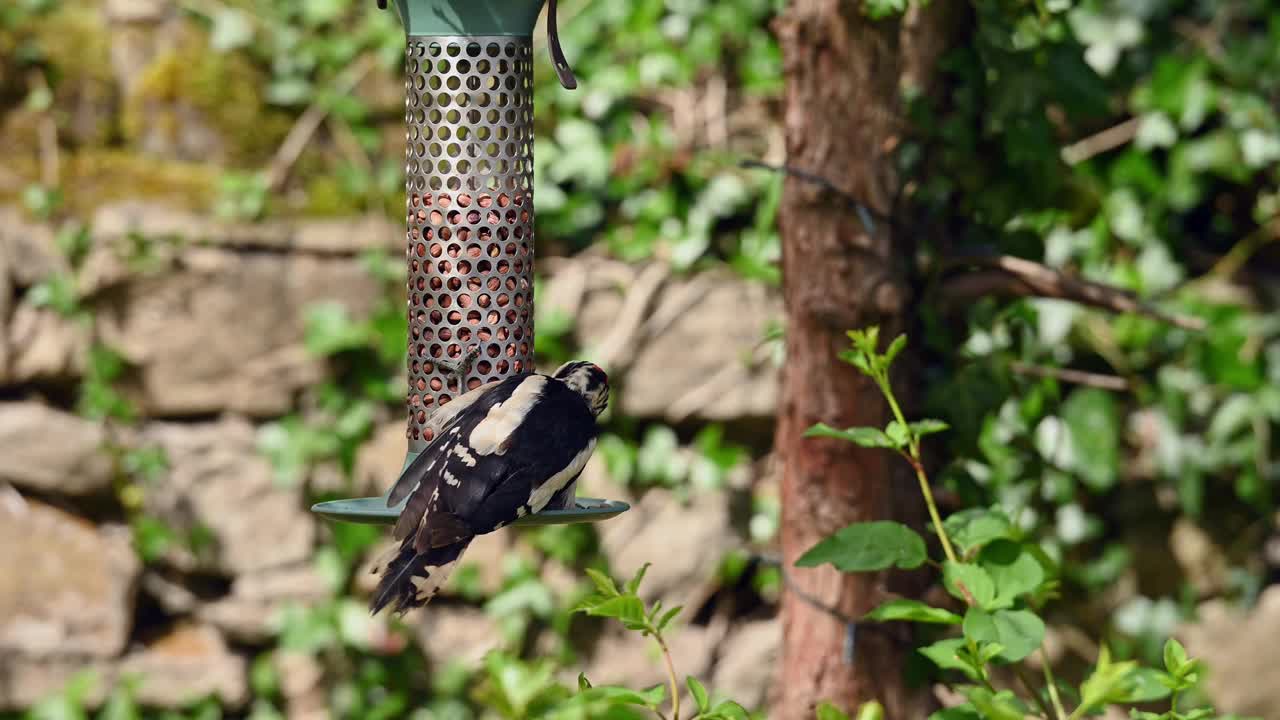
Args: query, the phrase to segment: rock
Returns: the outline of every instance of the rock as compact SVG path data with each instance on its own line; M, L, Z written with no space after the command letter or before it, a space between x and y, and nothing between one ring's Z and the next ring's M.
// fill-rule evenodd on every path
M783 316L778 292L737 278L726 272L707 272L690 279L667 278L659 285L633 326L619 320L628 316L628 302L643 300L655 279L650 267L642 270L597 256L549 262L548 289L539 301L543 307L558 309L577 319L576 338L581 346L611 355L606 360L622 366L620 408L626 415L679 422L689 418L718 421L772 418L777 404L776 368L757 349L769 328Z
M152 238L181 237L187 245L234 249L285 251L320 255L355 256L367 250L404 251L404 227L379 216L361 216L345 218L293 220L269 220L257 223L228 223L166 204L142 201L127 201L100 206L95 212L92 223L96 236L108 242L117 242L132 234Z
M246 704L249 696L246 660L230 650L215 630L206 626L182 624L146 646L119 659L89 659L73 656L32 657L18 654L4 657L4 672L0 672L0 709L23 709L60 692L81 673L88 673L93 681L80 701L89 709L101 705L113 687L130 677L137 679L135 698L139 704L153 707L176 708L210 695L216 696L226 708L234 710Z
M595 685L618 684L633 688L648 688L667 681L664 662L658 648L652 639L624 629L612 621L593 649L584 674ZM673 626L673 630L664 634L681 677L689 675L705 679L710 670L715 648L717 633L704 626Z
M304 562L298 565L239 575L234 581L229 595L199 607L197 616L223 631L234 641L249 643L260 643L270 638L273 630L272 621L285 606L292 603L311 605L322 601L329 593L324 579L315 571L313 563Z
M83 374L91 339L89 327L64 317L50 309L38 308L26 303L19 303L7 331L8 358L4 374L0 376L0 385L13 385L38 381L68 381Z
M140 704L170 708L181 706L207 696L216 696L226 707L239 708L246 704L249 696L246 660L229 649L221 635L213 627L182 623L138 652L128 654L119 665L120 677L135 676L140 680L137 690L137 699Z
M502 642L502 635L494 618L481 610L463 606L431 605L424 609L412 611L406 615L406 620L414 629L414 634L425 655L435 663L458 661L473 667L491 650L498 649Z
M194 248L181 253L182 270L131 281L109 296L112 309L99 317L104 339L138 367L138 396L143 409L151 415L190 415L230 410L256 416L277 416L292 409L294 394L320 380L325 366L302 345L306 314L313 305L327 299L345 304L353 318L364 317L383 291L357 260L258 254L244 255L223 250Z
M1181 516L1175 522L1168 544L1172 554L1188 580L1199 596L1208 596L1216 594L1225 587L1228 579L1229 565L1226 555L1213 541L1209 534L1193 522Z
M166 477L148 495L149 508L174 527L189 529L202 526L212 534L207 558L198 561L186 554L171 556L169 561L184 569L199 567L232 576L299 563L310 558L316 533L315 521L308 510L300 487L277 484L270 463L256 451L254 427L241 418L227 417L217 422L193 424L153 423L141 429L139 442L154 444L166 453L170 469Z
M763 709L768 703L769 693L774 681L780 656L781 628L777 619L748 622L737 627L721 645L718 651L718 660L711 677L711 686L716 693L739 702L750 710Z
M70 683L83 673L87 674L92 681L80 700L85 706L94 707L100 705L107 696L116 674L116 664L112 661L79 657L34 657L18 654L10 654L0 651L0 666L3 670L0 674L0 711L22 711L30 708L39 702L64 691Z
M0 253L7 258L11 281L20 288L29 287L52 275L70 270L69 264L57 246L52 228L47 225L28 222L22 210L14 206L0 207Z
M107 0L105 4L106 14L109 20L119 22L132 22L141 23L158 22L172 9L173 3L169 0Z
M1274 640L1280 635L1280 586L1273 585L1262 593L1256 606L1247 612L1242 612L1221 600L1212 600L1202 604L1198 612L1198 621L1180 628L1177 634L1183 640L1191 657L1203 660L1207 669L1206 687L1217 712L1265 718L1280 718L1280 648Z
M709 587L725 554L740 543L731 527L726 498L720 493L695 493L686 505L665 490L651 490L627 512L599 526L602 545L610 559L614 574L621 579L628 579L646 562L652 563L640 587L640 595L648 600L661 598L667 607L682 605L692 612L708 597Z
M70 495L86 495L101 492L109 488L112 480L112 465L102 446L105 439L102 426L71 414L58 411L36 402L0 403L0 480L7 481L20 488Z
M74 655L102 658L116 655L124 649L132 622L135 585L140 569L127 530L115 527L96 527L56 508L12 494L0 499L0 652L15 652L31 656Z
M297 652L280 649L272 655L281 684L281 694L285 700L287 717L291 720L329 720L328 696L324 681L325 675L323 666L315 655L305 652Z
M405 424L403 418L397 418L398 422L386 424L376 429L372 437L358 449L355 462L353 475L354 485L353 491L359 494L380 495L387 491L397 480L404 465L407 449L407 439L405 433Z

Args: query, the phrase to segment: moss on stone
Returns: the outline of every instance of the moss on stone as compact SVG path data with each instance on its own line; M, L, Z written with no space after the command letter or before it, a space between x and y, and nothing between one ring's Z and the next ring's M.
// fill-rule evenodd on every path
M220 53L210 48L204 32L188 24L179 31L182 37L173 44L173 49L159 54L145 70L125 103L123 119L124 136L135 145L147 134L159 133L176 147L185 123L204 123L217 134L223 161L236 166L258 166L268 159L291 126L291 119L285 114L267 107L262 99L267 78L246 56L236 53Z

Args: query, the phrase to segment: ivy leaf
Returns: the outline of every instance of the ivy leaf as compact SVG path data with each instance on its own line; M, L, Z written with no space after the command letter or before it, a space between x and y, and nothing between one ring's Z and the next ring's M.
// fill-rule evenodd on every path
M1032 554L1017 544L1006 540L998 540L982 550L978 562L991 578L995 585L996 593L990 605L990 609L1007 608L1012 606L1015 599L1023 595L1032 593L1040 588L1045 579L1044 569Z
M980 643L997 643L1004 647L998 657L1007 662L1016 662L1026 657L1039 647L1044 638L1045 628L1043 621L1034 613L1024 610L1000 610L990 613L980 608L970 608L964 617L963 627L965 638Z
M687 676L686 682L698 708L700 713L706 713L710 708L708 694L702 683L692 676Z
M1106 490L1114 484L1118 474L1120 421L1114 397L1109 393L1100 389L1086 388L1074 392L1062 406L1061 416L1069 430L1070 441L1073 447L1072 457L1074 467L1088 486L1096 491Z
M1017 532L1012 523L1004 513L998 510L979 508L970 508L951 514L944 522L944 529L952 542L966 554L998 539L1016 539Z
M944 585L953 596L982 608L989 607L995 598L995 585L989 574L980 566L967 563L954 563L949 561L944 564Z
M904 525L887 520L851 524L820 542L799 558L795 564L799 567L815 567L825 563L830 563L843 572L861 572L882 570L892 567L907 569L919 567L927 558L924 540L916 533Z
M896 599L882 604L868 613L864 618L876 621L910 621L937 624L959 624L963 621L961 617L947 610L930 606L918 601L906 599Z
M820 423L807 430L804 437L826 437L846 440L863 447L876 448L891 448L900 447L885 432L877 428L869 427L857 427L841 430Z

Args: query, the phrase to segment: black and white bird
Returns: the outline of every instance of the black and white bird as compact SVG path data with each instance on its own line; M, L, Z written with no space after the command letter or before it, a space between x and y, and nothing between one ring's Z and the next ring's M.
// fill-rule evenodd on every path
M401 545L373 571L382 574L370 606L374 614L390 604L397 614L426 604L439 590L473 537L499 529L526 515L564 506L573 496L573 486L595 448L598 434L597 419L608 404L609 388L606 373L590 362L569 362L550 375L527 373L478 387L439 409L427 423L434 432L433 440L405 470L387 498L389 508L408 498L392 534Z

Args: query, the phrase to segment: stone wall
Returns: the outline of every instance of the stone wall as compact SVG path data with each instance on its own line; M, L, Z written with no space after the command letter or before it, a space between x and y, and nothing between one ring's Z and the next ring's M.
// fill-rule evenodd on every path
M248 663L252 653L272 642L274 614L290 603L317 603L331 592L313 559L330 534L306 509L310 492L347 486L335 464L313 467L299 483L283 484L258 448L262 425L308 405L311 389L333 371L303 345L306 309L323 300L340 303L357 317L369 312L384 290L360 263L362 251L396 250L401 231L391 222L362 218L237 226L170 208L131 203L104 205L94 213L88 256L75 273L55 241L55 229L31 221L15 208L0 208L0 707L23 708L63 686L78 670L93 669L100 681L90 700L99 700L117 678L140 674L139 700L170 707L211 694L232 708L249 702ZM609 367L620 390L616 412L693 429L710 420L726 424L737 438L766 438L775 400L775 363L759 342L780 312L775 294L722 273L673 278L661 265L634 266L592 256L539 261L547 282L538 301L578 318L573 341ZM634 510L597 528L616 575L625 576L652 560L645 592L694 610L710 606L724 553L748 544L742 508L766 483L756 465L735 470L727 490L683 497L662 489L636 497L609 479L598 457L582 482L582 494L630 499ZM763 703L779 633L767 605L746 615L723 607L679 631L674 642L684 672L700 674L747 703ZM413 617L422 651L434 658L476 658L499 640L494 623L479 607L452 600ZM102 423L76 415L74 404L96 342L119 352L127 369L113 384L141 414L136 423ZM381 493L398 470L406 447L399 413L391 407L380 410L377 429L356 456L352 493ZM657 683L659 673L644 642L608 628L587 656L587 673L599 682ZM170 527L202 529L200 552L176 544L144 564L131 542L127 506L135 500ZM507 554L526 551L517 535L504 532L478 540L468 555L492 589ZM32 288L54 276L71 277L92 322L39 306ZM155 448L167 459L138 500L123 483L129 472L121 448ZM321 679L301 657L279 659L302 664L289 673L297 709L313 707ZM550 566L547 584L566 588L581 579L569 568ZM147 263L132 261L139 237L148 243Z

